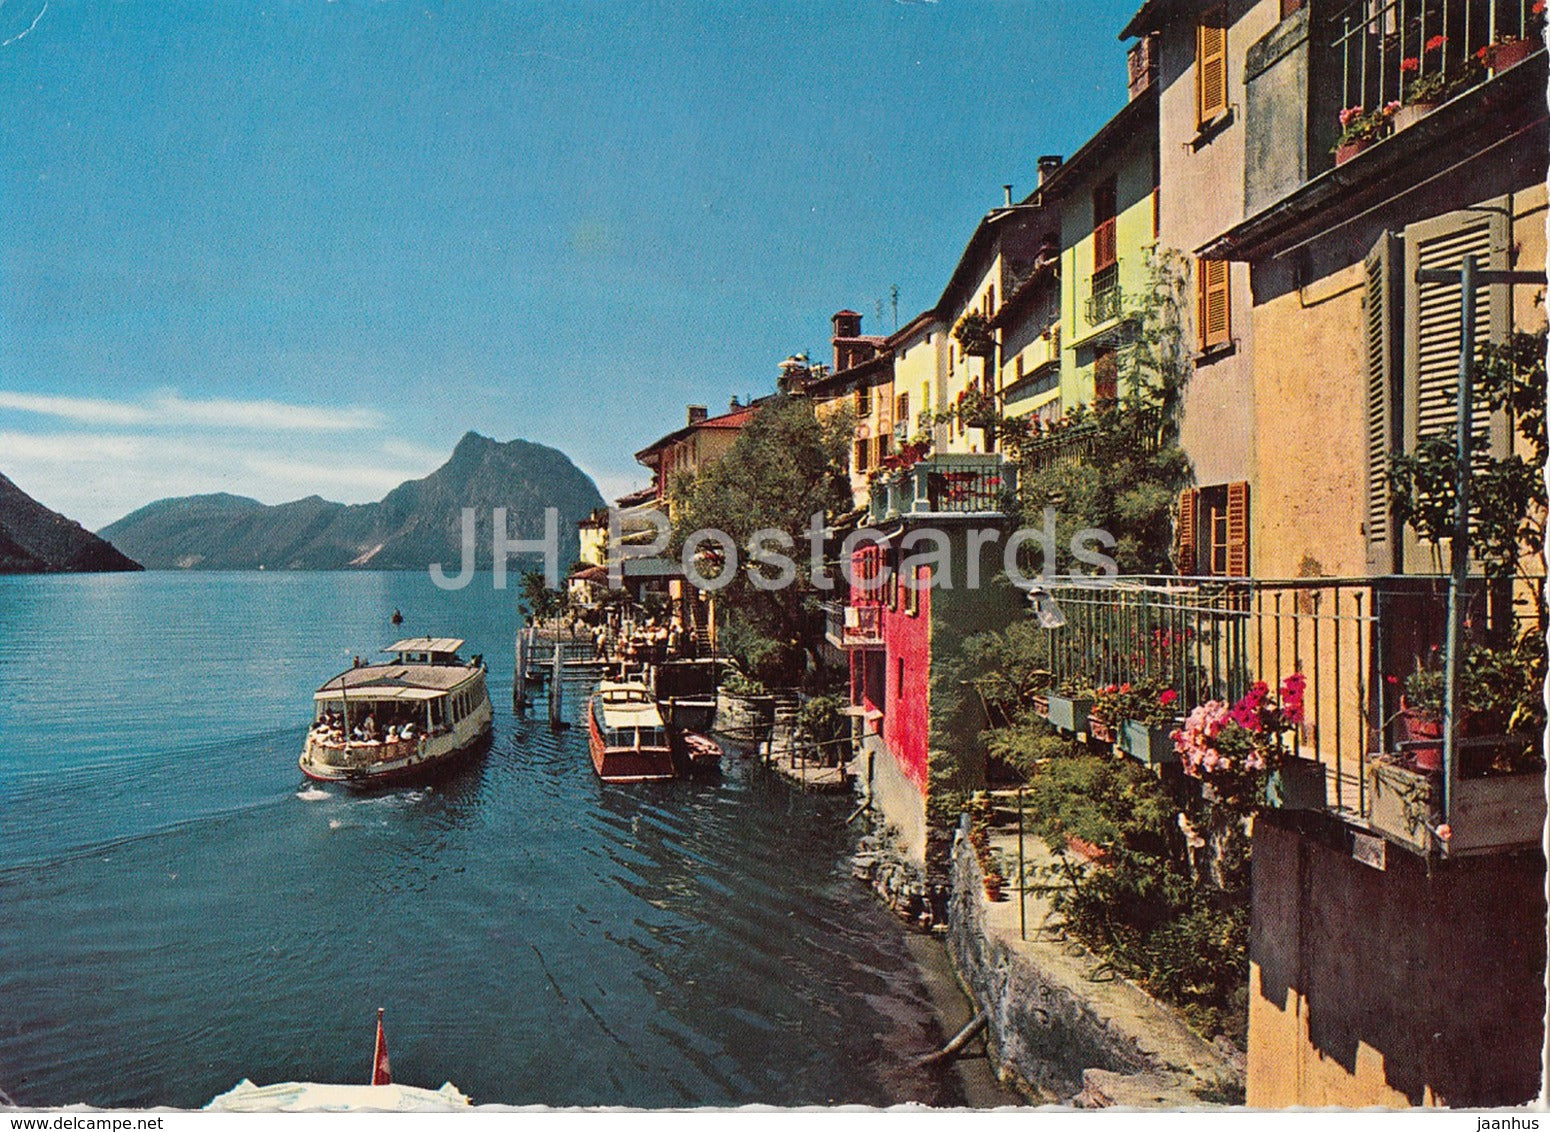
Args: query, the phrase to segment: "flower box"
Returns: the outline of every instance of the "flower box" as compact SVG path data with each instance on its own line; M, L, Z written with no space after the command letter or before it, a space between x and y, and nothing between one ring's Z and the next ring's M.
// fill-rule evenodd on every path
M1441 847L1451 856L1540 844L1546 817L1545 781L1541 771L1460 779L1453 818L1446 840L1435 835L1441 821L1443 786L1440 772L1422 773L1389 762L1368 767L1369 822L1389 838L1423 853Z
M1325 764L1315 760L1296 757L1287 760L1268 776L1265 789L1265 803L1268 808L1286 810L1324 810L1327 804Z
M1073 734L1085 731L1088 723L1088 716L1095 701L1091 698L1074 698L1052 694L1048 696L1048 713L1047 718L1051 724L1064 731Z
M1036 694L1031 697L1032 708L1035 714L1041 718L1048 719L1050 712L1049 696L1041 694Z
M1372 139L1362 138L1338 146L1335 153L1335 166L1341 165L1352 159L1372 144Z
M1120 732L1120 745L1127 754L1148 766L1179 762L1179 758L1171 736L1172 728L1166 725L1150 726L1130 720L1122 721Z
M1414 102L1400 106L1394 113L1392 118L1393 130L1398 133L1412 126L1428 115L1436 108L1436 104L1427 102Z
M1538 45L1533 39L1519 39L1514 41L1492 44L1486 50L1488 64L1494 73L1499 73L1514 66L1528 58Z
M1391 840L1425 854L1439 845L1431 831L1440 823L1440 785L1435 774L1419 772L1390 763L1380 763L1368 767L1368 819L1371 825Z
M1087 733L1090 739L1101 744L1113 744L1116 740L1115 733L1106 720L1090 714L1087 723Z

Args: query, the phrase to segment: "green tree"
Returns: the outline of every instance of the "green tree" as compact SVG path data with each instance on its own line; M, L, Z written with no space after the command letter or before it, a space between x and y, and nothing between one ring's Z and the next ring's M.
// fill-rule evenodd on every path
M536 570L522 572L519 583L519 604L532 620L539 623L559 616L569 607L569 596L567 590L548 587L543 573Z
M846 412L820 422L810 401L798 396L778 396L763 404L723 458L673 484L673 553L681 556L685 542L694 532L714 530L726 533L740 550L738 568L717 592L717 601L728 622L723 642L750 674L770 684L795 682L807 667L818 668L822 628L819 605L828 596L843 598L840 582L830 578L835 588L824 592L815 586L806 535L815 512L827 521L852 507L846 466L853 424ZM785 532L794 542L789 548L765 544L795 561L798 567L792 583L778 586L780 570L749 560L755 534L771 530ZM706 578L721 583L720 569L708 562L699 567Z
M1056 509L1058 543L1065 546L1076 531L1085 528L1105 530L1117 540L1110 552L1121 573L1170 573L1175 505L1180 491L1190 480L1190 463L1178 443L1178 412L1182 391L1194 367L1183 319L1189 278L1181 255L1164 251L1149 254L1149 283L1129 324L1134 335L1117 355L1119 398L1077 407L1051 430L1036 430L1026 418L1012 418L999 425L1004 448L1020 466L1020 503L1025 516L1039 517L1047 506Z

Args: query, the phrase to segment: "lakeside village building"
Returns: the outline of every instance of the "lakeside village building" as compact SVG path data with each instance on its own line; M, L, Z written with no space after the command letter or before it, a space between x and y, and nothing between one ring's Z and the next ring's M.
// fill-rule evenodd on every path
M1539 774L1470 779L1447 767L1448 797L1419 799L1437 821L1414 822L1415 788L1396 790L1372 756L1398 748L1399 679L1446 641L1446 583L1430 549L1394 520L1388 461L1432 436L1452 436L1461 329L1459 284L1418 280L1418 270L1457 271L1469 255L1486 271L1544 272L1548 121L1542 5L1529 0L1147 0L1125 27L1130 101L1071 158L1040 157L1038 188L989 212L977 226L937 303L888 336L865 336L853 310L833 316L833 367L787 360L780 388L810 397L820 415L851 408L856 425L848 466L859 523L883 531L883 542L855 552L858 577L899 561L898 540L916 525L952 533L955 574L972 551L960 532L998 522L1017 473L992 432L940 415L974 397L1046 424L1118 392L1117 352L1134 339L1154 257L1170 249L1187 263L1192 371L1181 392L1177 428L1194 477L1177 502L1174 575L1049 588L1064 612L1062 662L1104 684L1156 660L1097 647L1108 627L1145 614L1171 617L1231 646L1195 661L1204 684L1219 691L1303 673L1309 705L1296 752L1313 786L1255 814L1245 1099L1250 1106L1503 1105L1537 1098L1544 1050L1546 931L1543 780ZM828 640L850 671L859 784L927 883L937 883L928 818L933 762L980 725L949 664L966 636L1030 615L1026 595L1004 587L911 590L894 582L829 608ZM672 476L723 456L759 402L713 417L691 406L687 423L637 454L653 485L619 502L629 539L632 509L665 504ZM1544 329L1543 284L1493 282L1478 290L1477 342ZM1469 590L1471 639L1503 641L1516 631L1514 595L1482 582ZM1050 431L1023 454L1024 475L1080 449L1081 430ZM1478 405L1476 427L1492 455L1514 451L1512 421ZM631 585L684 588L671 565L639 563ZM584 560L605 562L607 517L583 522ZM1410 84L1429 73L1455 80L1433 105L1410 96ZM1338 144L1349 107L1373 116L1370 134ZM999 546L985 549L984 577L998 573ZM1019 1048L1018 1035L996 1032L990 1025L999 1050Z

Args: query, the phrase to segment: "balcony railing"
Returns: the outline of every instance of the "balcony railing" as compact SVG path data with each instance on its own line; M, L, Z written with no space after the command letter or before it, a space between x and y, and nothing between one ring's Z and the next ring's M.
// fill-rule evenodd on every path
M1043 585L1066 619L1062 627L1046 630L1046 663L1057 680L1096 687L1155 679L1177 691L1183 712L1212 699L1234 702L1259 680L1274 688L1295 671L1306 679L1305 720L1296 733L1297 754L1326 766L1329 808L1360 823L1379 822L1394 804L1373 772L1428 743L1411 733L1411 715L1400 702L1407 679L1423 662L1434 665L1446 633L1447 579L1431 577L1269 580L1151 578L1057 579ZM1521 629L1510 593L1477 581L1469 597L1472 644L1499 646L1514 639ZM1500 831L1462 829L1457 836L1465 852L1505 846L1530 825L1538 845L1538 826L1518 815L1519 826ZM1441 809L1440 790L1430 824L1409 840L1416 849L1438 848L1425 829L1468 821L1472 794L1467 790L1453 814ZM1463 741L1461 750L1499 749L1536 743L1535 737L1498 735ZM1478 780L1497 790L1513 775ZM1542 792L1535 777L1531 785L1542 821ZM1496 803L1477 802L1475 813Z
M958 514L998 514L1004 512L1009 498L1016 491L1016 468L997 454L964 454L926 458L908 467L882 476L874 482L871 493L870 516L872 522L879 523L905 517Z
M1089 421L1060 429L1024 442L1020 455L1022 468L1031 475L1049 469L1087 462L1091 460L1103 439L1103 431L1098 424ZM1125 419L1134 423L1134 436L1125 436L1124 440L1142 452L1155 452L1161 444L1161 416L1150 412L1138 412Z
M874 605L845 605L841 609L839 640L841 647L853 648L860 647L875 647L883 645L881 607Z
M1100 290L1095 290L1085 303L1087 324L1094 327L1121 317L1124 307L1123 291L1117 283Z
M1355 0L1332 14L1327 31L1341 80L1342 107L1360 107L1370 112L1397 102L1445 100L1440 96L1422 100L1410 98L1412 84L1443 79L1460 87L1482 80L1505 63L1511 53L1502 50L1509 41L1532 41L1531 50L1540 48L1539 16L1533 12L1533 0Z

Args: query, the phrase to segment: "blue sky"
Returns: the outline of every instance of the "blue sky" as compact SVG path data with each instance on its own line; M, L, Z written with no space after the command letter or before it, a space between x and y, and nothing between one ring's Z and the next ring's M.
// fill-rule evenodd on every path
M877 329L876 304L898 285L901 320L935 302L973 226L1010 181L1019 197L1034 184L1039 153L1070 153L1124 103L1125 58L1117 33L1137 1L708 0L704 3L496 3L0 0L0 471L46 503L95 528L157 497L222 489L277 502L310 494L361 502L437 467L466 430L560 446L611 495L646 482L631 453L681 422L685 404L769 391L779 361L794 350L826 355L829 314L848 305Z

